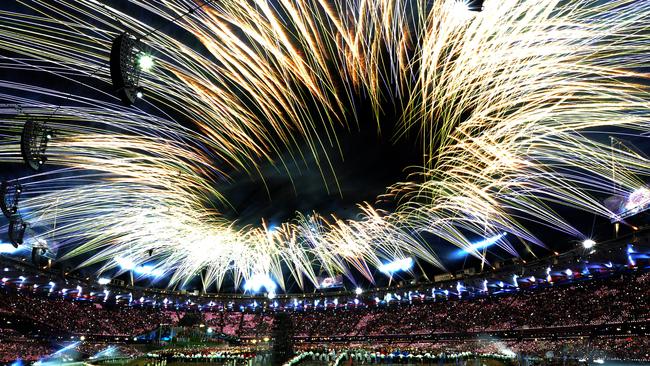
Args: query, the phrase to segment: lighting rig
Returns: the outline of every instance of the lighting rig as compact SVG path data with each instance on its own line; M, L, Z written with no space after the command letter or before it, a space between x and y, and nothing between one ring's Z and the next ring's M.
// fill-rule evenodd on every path
M0 208L3 214L9 219L14 215L17 214L18 209L18 205L22 191L22 186L19 184L15 184L11 185L6 181L2 181L0 184Z
M30 118L26 120L21 137L21 154L26 165L34 171L39 171L48 159L45 154L48 142L52 139L54 132L52 129L48 128L45 121L38 120L33 118Z
M141 73L150 71L154 66L154 59L151 53L151 48L147 47L143 40L167 26L175 23L181 19L208 5L212 4L216 0L206 0L172 19L163 25L141 36L137 37L125 31L114 39L112 44L110 58L110 66L111 78L113 86L117 95L126 106L131 106L139 99L143 98L144 94L144 89L139 85L140 81Z
M0 185L0 208L3 214L9 219L8 234L11 244L16 248L23 243L24 234L27 226L18 212L18 205L23 189L20 184L11 184L4 180Z
M24 235L27 228L27 224L23 221L21 216L15 213L10 219L8 229L8 235L11 243L16 249L18 246L23 244Z
M154 59L149 53L145 44L139 39L127 32L124 32L115 38L112 44L110 59L110 66L111 78L113 86L117 95L127 107L134 104L136 100L143 97L144 89L139 85L142 71L149 71L154 65Z

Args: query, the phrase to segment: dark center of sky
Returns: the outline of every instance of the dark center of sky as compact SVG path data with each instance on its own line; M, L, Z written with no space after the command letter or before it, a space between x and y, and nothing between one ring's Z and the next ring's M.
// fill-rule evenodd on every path
M413 166L422 166L421 146L414 137L393 141L393 128L395 116L391 115L381 118L382 133L378 135L376 123L371 116L363 117L358 130L355 126L351 132L342 128L338 131L338 138L342 152L342 157L336 147L328 148L319 155L323 164L321 172L315 159L307 149L302 149L306 159L296 162L290 159L288 153L283 156L287 164L286 168L279 164L264 163L260 169L262 175L252 176L245 173L238 173L232 176L234 182L219 188L233 207L222 207L223 212L226 217L237 222L238 226L247 225L260 225L262 220L271 225L277 225L296 217L296 211L307 215L316 212L324 216L334 215L344 219L355 219L360 211L356 205L363 202L375 203L378 196L386 192L387 187L406 178L408 173L413 171ZM380 208L389 208L390 204L384 202L376 205ZM328 167L325 154L331 159L332 168Z

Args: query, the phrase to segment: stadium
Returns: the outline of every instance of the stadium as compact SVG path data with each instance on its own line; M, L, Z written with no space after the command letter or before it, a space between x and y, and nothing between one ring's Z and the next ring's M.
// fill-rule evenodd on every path
M650 365L650 0L2 0L0 10L0 365L186 366L190 364L234 366L485 365Z

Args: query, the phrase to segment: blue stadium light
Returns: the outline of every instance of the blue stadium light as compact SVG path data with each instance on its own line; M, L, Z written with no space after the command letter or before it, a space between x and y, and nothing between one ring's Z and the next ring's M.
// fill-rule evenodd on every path
M14 254L24 249L24 247L20 247L16 248L12 244L6 243L0 243L0 253L5 254Z
M401 259L395 260L389 263L381 265L378 269L383 273L390 275L400 271L407 271L411 269L414 264L414 260L410 257Z
M126 270L126 271L133 270L136 266L135 262L127 258L119 257L115 259L115 262L119 265L121 269Z
M244 285L244 290L252 292L259 292L263 288L270 292L275 292L277 286L275 282L271 279L269 275L265 274L257 274L249 278Z
M475 251L489 247L497 243L499 240L507 235L508 234L504 232L485 239L475 243L471 244L470 247L465 250L466 253L471 253Z
M52 354L52 356L55 356L60 355L66 352L76 348L79 344L81 342L75 342L59 350Z
M119 351L116 346L109 346L109 347L101 351L90 357L90 359L96 359L101 358L110 357L118 355L118 351Z
M504 232L499 234L492 236L471 244L467 247L463 249L459 249L452 254L453 257L458 258L462 258L468 254L472 254L478 251L489 247L494 245L508 234Z
M138 274L139 275L148 276L159 277L163 275L165 273L159 268L155 268L155 266L151 265L145 265L141 266L136 266L134 269L134 273Z
M132 259L121 257L115 258L115 261L120 267L123 270L128 271L132 271L136 274L142 276L160 277L164 275L163 270L152 265L137 265Z

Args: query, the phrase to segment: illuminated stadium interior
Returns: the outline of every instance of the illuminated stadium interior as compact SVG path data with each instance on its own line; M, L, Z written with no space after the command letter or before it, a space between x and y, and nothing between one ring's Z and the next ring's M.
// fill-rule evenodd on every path
M184 365L188 363L236 366L353 366L369 364L442 365L638 365L650 363L650 0L3 0L0 9L0 365Z

